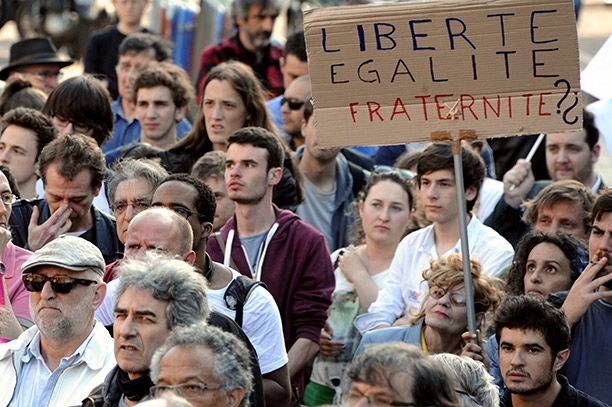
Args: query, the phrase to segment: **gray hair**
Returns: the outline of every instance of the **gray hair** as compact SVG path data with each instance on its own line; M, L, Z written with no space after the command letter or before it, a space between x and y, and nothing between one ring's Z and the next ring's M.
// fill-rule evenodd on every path
M280 11L281 6L279 0L234 0L231 7L231 15L235 24L237 18L246 19L248 14L249 9L253 6L260 6L262 11L271 8L275 8Z
M137 160L131 159L126 159L115 163L106 182L106 186L109 200L112 205L115 200L115 195L118 185L124 181L141 178L147 181L151 187L151 195L157 187L169 174L161 165L154 161L146 159Z
M430 358L426 358L422 351L415 346L400 342L392 342L369 346L362 354L357 356L346 371L343 386L345 396L354 381L387 388L399 395L408 392L413 396L415 402L419 405L434 405L438 407L459 407L456 394L453 387L454 383L453 378L446 373L440 363ZM399 374L404 374L412 372L412 388L408 389L394 386L393 377Z
M499 407L499 392L494 383L494 379L487 371L483 364L472 359L452 354L443 353L431 356L446 366L448 371L454 372L458 386L458 390L462 390L466 394L460 393L460 401L462 407Z
M140 290L146 290L150 292L154 299L168 302L166 313L168 324L170 330L178 326L188 326L198 322L207 320L210 310L206 294L207 288L205 278L192 266L181 260L157 253L148 251L136 258L124 260L118 268L121 279L115 295L115 307L127 288L134 287Z
M249 353L246 347L237 337L218 328L204 323L200 323L186 327L178 328L171 333L164 343L154 354L151 364L151 379L157 383L161 360L173 348L179 346L194 348L199 347L209 348L215 356L214 373L216 379L222 387L222 391L226 393L236 388L242 388L245 392L243 399L238 407L248 407L250 394L252 390L253 377L251 371L251 363Z

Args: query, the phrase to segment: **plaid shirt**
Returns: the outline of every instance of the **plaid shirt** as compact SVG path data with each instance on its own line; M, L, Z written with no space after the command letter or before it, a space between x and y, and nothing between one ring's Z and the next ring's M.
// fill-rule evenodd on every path
M282 47L272 44L267 47L261 59L254 53L246 49L242 44L236 34L220 44L210 46L204 49L200 57L200 70L198 76L197 86L198 94L198 103L200 102L203 92L203 87L208 73L212 68L221 63L234 60L242 62L250 66L253 70L260 81L266 93L266 98L269 99L284 94L283 81L283 76L280 67L280 61L283 51Z

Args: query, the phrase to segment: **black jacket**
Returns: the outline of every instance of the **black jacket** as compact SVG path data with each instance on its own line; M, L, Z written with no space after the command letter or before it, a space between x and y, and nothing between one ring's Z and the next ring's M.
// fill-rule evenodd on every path
M34 206L38 206L40 213L38 224L42 224L51 216L48 202L44 199L35 199L31 200L19 200L12 205L12 213L9 222L11 227L12 237L12 242L18 246L28 249L28 227ZM116 223L113 217L102 212L92 206L91 209L94 222L94 239L89 241L96 246L102 253L102 254L107 265L121 257L120 255L123 251L123 246L118 239L116 231Z
M557 375L557 379L561 386L561 390L557 396L551 407L609 407L608 405L571 386L563 375ZM512 407L511 393L507 390L501 402L502 407Z

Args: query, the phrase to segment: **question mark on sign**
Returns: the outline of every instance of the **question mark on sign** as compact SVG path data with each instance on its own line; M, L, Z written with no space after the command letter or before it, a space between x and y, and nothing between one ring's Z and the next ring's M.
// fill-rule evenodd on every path
M565 85L565 93L558 102L556 106L557 106L557 114L561 114L562 110L561 111L561 106L568 96L570 92L570 85L568 81L564 79L558 79L554 84L555 87L559 87L560 83ZM577 116L571 121L567 118L567 114L578 104L578 96L577 98L578 93L574 91L575 99L571 106L565 109L562 116L563 120L566 124L573 124L577 122L578 118Z

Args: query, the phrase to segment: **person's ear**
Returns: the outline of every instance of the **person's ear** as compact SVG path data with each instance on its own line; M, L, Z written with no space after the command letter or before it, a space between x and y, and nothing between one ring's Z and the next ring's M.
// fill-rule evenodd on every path
M280 68L281 72L284 73L285 67L286 62L285 57L281 56L279 60Z
M245 393L244 389L240 387L237 387L226 393L227 401L227 406L230 407L238 407L242 401L244 397Z
M175 111L175 122L178 123L183 120L186 116L186 111L187 107L185 105L184 107L178 108Z
M194 265L197 257L196 253L192 250L188 251L183 257L183 260L187 263L191 265Z
M470 187L466 189L465 194L465 198L466 202L472 201L473 200L477 197L478 193L478 191L474 186L470 186Z
M597 162L600 155L601 149L601 148L600 144L596 144L591 151L591 160L593 164Z
M563 367L570 355L570 350L568 349L564 349L557 353L553 364L553 368L554 372L558 371Z
M94 310L98 308L102 303L106 294L107 288L106 283L102 282L97 283L94 295L94 299L93 304Z

